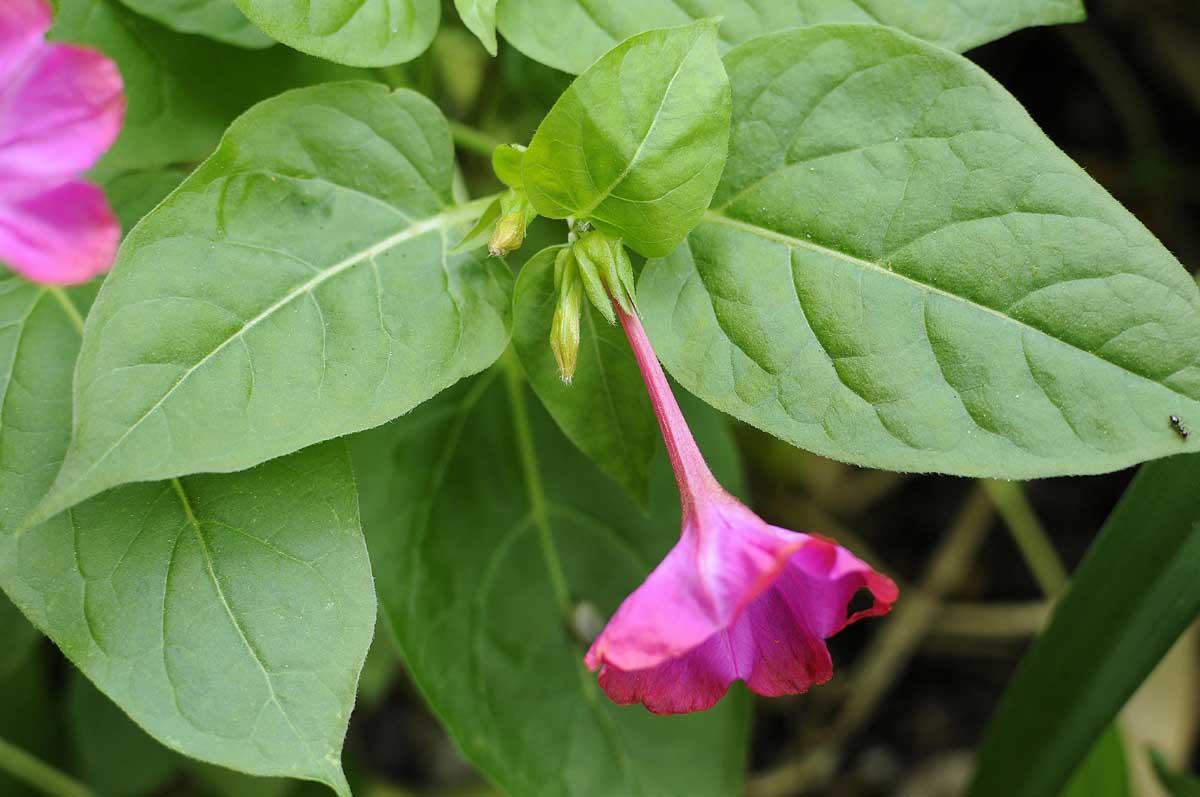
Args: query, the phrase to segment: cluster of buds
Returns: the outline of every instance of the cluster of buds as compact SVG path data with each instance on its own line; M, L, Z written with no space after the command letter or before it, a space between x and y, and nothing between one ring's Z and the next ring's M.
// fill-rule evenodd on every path
M627 313L634 312L634 277L632 264L620 238L599 230L589 230L559 252L555 264L555 291L558 298L552 323L550 343L563 381L570 383L576 370L580 340L580 321L583 308L582 298L585 293L590 302L611 325L617 322L614 303Z

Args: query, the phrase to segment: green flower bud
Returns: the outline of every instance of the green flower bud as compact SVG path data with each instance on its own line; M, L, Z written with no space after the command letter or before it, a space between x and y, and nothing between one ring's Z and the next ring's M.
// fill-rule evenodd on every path
M583 286L578 268L570 248L564 248L558 254L555 265L555 287L558 297L552 322L550 343L559 369L560 378L567 384L571 382L577 367L581 337L580 326L582 307Z
M500 217L493 230L488 246L491 256L503 257L518 249L523 245L527 228L532 221L536 218L537 214L524 192L518 189L510 189L500 200Z
M611 324L617 320L612 307L613 300L627 313L634 313L634 278L632 264L620 238L598 230L593 230L582 235L572 247L589 299Z

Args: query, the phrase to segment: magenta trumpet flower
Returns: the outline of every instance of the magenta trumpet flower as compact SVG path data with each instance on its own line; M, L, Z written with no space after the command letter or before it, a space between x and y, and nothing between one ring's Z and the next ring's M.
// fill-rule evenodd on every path
M680 491L683 518L681 540L639 588L624 601L585 657L589 670L600 670L599 684L619 704L641 703L658 715L708 710L724 696L733 680L742 680L755 692L769 697L800 693L833 677L832 663L825 641L859 618L887 614L898 595L897 585L839 546L825 539L770 526L722 488L707 466L684 419L637 315L625 312L614 303L648 389ZM867 589L873 597L872 607L848 616L849 602L860 589Z
M92 50L44 41L53 18L46 0L0 0L0 261L27 278L44 283L67 284L84 282L111 267L120 237L120 226L101 189L78 178L111 146L121 129L126 105L121 77L114 62Z

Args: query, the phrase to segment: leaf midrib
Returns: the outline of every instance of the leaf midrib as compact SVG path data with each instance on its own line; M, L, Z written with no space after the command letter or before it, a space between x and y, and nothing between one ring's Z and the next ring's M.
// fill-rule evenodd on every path
M1200 400L1181 391L1161 381L1134 371L1125 366L1107 359L1092 351L1084 349L1049 332L996 309L889 269L879 264L809 240L798 238L752 223L709 210L704 217L705 222L734 229L791 247L803 249L848 263L862 269L906 283L921 291L937 295L985 313L1089 356L1138 379L1153 383L1190 402L1194 403Z
M309 294L323 283L364 262L372 262L378 256L399 245L468 218L481 207L492 201L493 197L486 197L456 206L446 211L412 223L399 232L371 246L361 250L324 269L246 322L236 331L223 340L202 358L185 370L175 382L152 405L133 421L115 441L81 473L73 479L77 485L86 479L111 456L142 423L166 403L173 394L197 371L231 344L242 339L246 333L297 299ZM35 519L46 513L44 506Z

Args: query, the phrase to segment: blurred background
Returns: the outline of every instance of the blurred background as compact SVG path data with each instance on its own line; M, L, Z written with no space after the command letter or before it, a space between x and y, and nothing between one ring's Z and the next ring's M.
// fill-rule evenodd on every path
M889 618L853 626L830 642L839 675L807 696L758 702L750 752L747 797L790 797L809 794L833 797L950 797L961 794L988 721L1024 650L1043 623L1067 573L1074 569L1133 475L1131 471L1098 477L1054 479L1019 485L864 470L817 458L745 427L737 429L754 506L769 522L836 538L901 584L903 599ZM1091 19L1083 25L1022 31L967 54L1016 95L1048 135L1147 225L1191 271L1200 269L1200 4L1194 0L1088 0ZM208 795L267 797L324 794L319 786L255 779L179 759L141 733L45 643L0 689L0 735L89 773L89 781L113 794ZM347 769L365 797L477 797L496 795L463 760L409 682L382 632L368 662L346 750ZM502 43L500 57L491 60L447 5L444 27L431 50L416 62L378 72L380 80L416 88L434 98L448 115L498 141L526 141L571 78L528 60ZM1165 796L1150 768L1148 750L1158 750L1174 769L1197 771L1200 722L1200 633L1193 627L1127 707L1120 722L1138 797ZM463 189L477 195L497 187L487 158L461 151ZM540 220L522 251L527 256L563 238L562 226ZM48 691L65 695L63 716L33 718ZM130 783L120 762L136 759L153 783ZM23 791L0 778L0 796ZM1105 797L1092 790L1068 797Z

